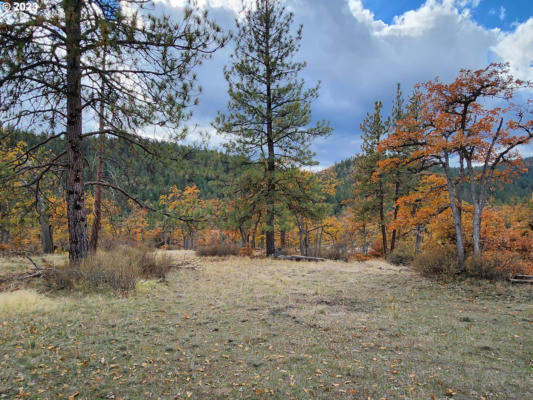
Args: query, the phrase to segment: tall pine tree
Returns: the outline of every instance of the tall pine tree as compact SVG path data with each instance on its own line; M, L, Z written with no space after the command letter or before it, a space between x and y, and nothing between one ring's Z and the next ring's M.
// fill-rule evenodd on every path
M383 254L387 254L388 249L386 216L387 186L387 180L379 173L379 164L386 155L378 151L378 144L386 135L389 129L390 121L383 118L382 111L383 106L381 101L376 101L373 114L368 113L360 128L363 133L362 137L361 152L356 158L354 179L355 183L355 197L359 200L356 206L359 210L358 214L364 217L365 221L377 219L380 227L382 242Z
M246 10L242 21L237 20L236 48L233 57L233 64L224 71L229 87L228 91L230 98L227 114L220 114L214 124L218 131L232 135L232 148L245 153L262 171L263 187L267 210L266 223L266 247L267 255L271 255L275 252L274 225L276 214L276 203L283 199L283 189L280 184L281 174L287 168L313 165L313 154L309 149L312 139L327 134L332 130L324 120L311 127L311 102L318 97L318 86L308 89L304 89L304 81L297 76L305 66L304 62L292 61L298 50L302 35L302 25L298 28L295 34L291 33L293 15L277 0L255 0L254 4Z

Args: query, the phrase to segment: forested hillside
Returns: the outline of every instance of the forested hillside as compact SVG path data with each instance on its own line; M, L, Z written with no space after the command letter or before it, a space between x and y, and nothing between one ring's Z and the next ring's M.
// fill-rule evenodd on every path
M496 204L511 204L516 201L523 201L529 199L533 192L533 157L524 158L524 165L527 170L519 172L517 177L508 183L498 184L493 187L492 196ZM354 182L353 178L355 158L350 158L339 162L330 168L334 173L339 182L335 196L328 199L334 207L336 211L340 211L342 202L349 199L353 196L353 186ZM458 168L452 168L452 175L458 176ZM435 172L442 173L439 169L435 169Z
M236 166L239 161L238 157L227 155L222 152L198 146L186 146L167 141L143 140L140 146L133 146L127 142L111 138L106 141L104 159L104 178L114 183L141 200L155 205L172 184L182 188L195 185L199 189L201 198L210 199L223 197L223 187L236 176ZM84 153L88 155L85 159L87 166L85 180L92 180L96 173L95 151L97 144L97 139L89 139L84 142ZM25 143L25 147L30 148L45 140L46 136L20 132L6 137L9 146L14 146L19 143ZM60 141L51 141L43 147L43 151L58 155L64 146ZM55 183L63 188L63 181L60 179Z

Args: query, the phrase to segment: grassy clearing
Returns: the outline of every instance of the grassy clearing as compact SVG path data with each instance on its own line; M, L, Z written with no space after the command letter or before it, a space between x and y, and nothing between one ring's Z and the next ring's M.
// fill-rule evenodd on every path
M202 259L198 270L179 269L169 273L167 283L140 283L141 288L125 299L107 295L69 294L59 307L47 313L28 312L8 317L0 315L0 396L42 399L65 398L74 395L79 399L268 398L293 399L431 399L522 399L533 398L533 339L531 333L533 318L533 296L530 288L496 284L465 282L443 286L382 262L348 263L337 262L305 263L232 257L225 259ZM176 260L194 256L190 253L169 252Z
M16 290L18 291L0 293L0 317L6 316L7 317L15 317L19 314L38 311L41 312L54 310L59 303L43 295L38 293L34 290Z

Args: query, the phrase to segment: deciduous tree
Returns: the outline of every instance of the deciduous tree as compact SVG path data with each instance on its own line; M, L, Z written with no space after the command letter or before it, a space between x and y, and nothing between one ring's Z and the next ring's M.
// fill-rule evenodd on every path
M491 64L485 68L475 71L464 69L454 81L448 84L442 83L437 79L418 86L421 91L421 111L418 119L409 116L398 124L397 130L380 144L381 149L398 149L409 147L414 149L410 156L411 162L425 160L426 166L437 165L445 172L449 204L452 212L455 227L457 254L460 269L464 269L465 253L462 220L462 203L465 198L463 190L466 185L473 208L473 243L475 256L481 256L481 226L483 210L486 205L491 188L497 180L507 175L520 165L521 157L516 151L517 147L530 141L533 137L533 121L531 117L531 101L524 107L517 108L513 100L520 89L531 88L531 83L521 81L512 77L507 64ZM459 177L453 177L450 170L455 162L459 167Z

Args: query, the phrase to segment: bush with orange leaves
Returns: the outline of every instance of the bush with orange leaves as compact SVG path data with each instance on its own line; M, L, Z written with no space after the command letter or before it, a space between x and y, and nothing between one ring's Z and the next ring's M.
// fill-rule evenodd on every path
M514 274L533 274L533 231L529 223L529 205L525 203L520 204L488 207L484 210L482 230L482 238L483 252L482 256L475 259L472 255L467 261L466 274L485 279L493 279L506 278ZM435 217L428 227L432 235L431 243L445 245L453 244L455 233L451 214L449 210ZM467 253L472 253L473 245L472 240L471 205L463 204L463 222L465 246Z

